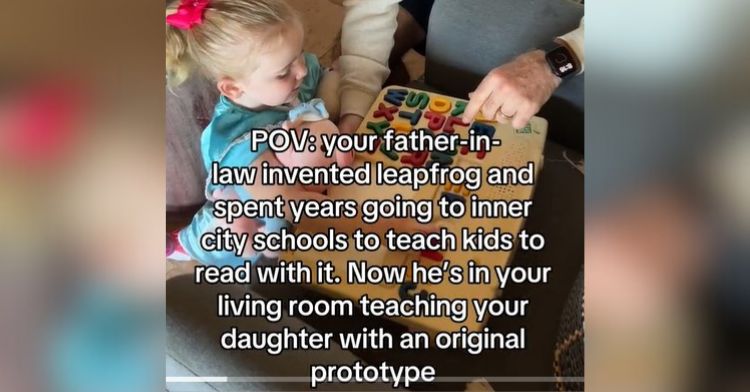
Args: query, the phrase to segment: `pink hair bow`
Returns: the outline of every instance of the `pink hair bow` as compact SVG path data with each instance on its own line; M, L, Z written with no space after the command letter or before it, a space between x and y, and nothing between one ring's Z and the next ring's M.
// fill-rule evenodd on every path
M202 23L205 9L208 6L209 0L181 0L180 4L176 12L167 16L166 19L167 24L179 29L187 30L198 24Z

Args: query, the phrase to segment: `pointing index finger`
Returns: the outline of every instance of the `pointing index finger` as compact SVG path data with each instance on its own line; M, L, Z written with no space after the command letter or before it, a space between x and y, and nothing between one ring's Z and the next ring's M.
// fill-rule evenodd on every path
M469 102L466 107L461 121L467 122L471 122L475 116L479 111L483 104L489 96L492 90L487 82L487 78L485 77L474 92L470 94L470 98Z

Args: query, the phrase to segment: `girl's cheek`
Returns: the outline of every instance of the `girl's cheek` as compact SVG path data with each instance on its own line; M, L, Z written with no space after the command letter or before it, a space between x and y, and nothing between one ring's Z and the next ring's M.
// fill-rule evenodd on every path
M285 91L290 92L294 89L296 85L296 81L292 80L294 79L290 79L284 82L284 89Z

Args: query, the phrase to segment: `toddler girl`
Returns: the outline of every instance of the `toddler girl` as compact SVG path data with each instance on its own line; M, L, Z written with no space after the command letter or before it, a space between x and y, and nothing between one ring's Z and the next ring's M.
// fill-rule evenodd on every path
M258 151L250 150L250 130L254 128L272 129L289 123L289 112L316 115L317 123L296 123L319 131L336 132L335 125L325 119L327 113L319 102L312 102L323 74L317 59L311 54L302 52L303 30L300 19L291 7L282 1L271 0L184 0L177 5L168 8L166 22L166 62L168 82L173 85L183 82L191 71L201 71L214 80L221 95L212 119L201 136L201 153L204 166L208 172L215 161L222 167L248 166L263 160L275 160L265 146ZM200 244L201 236L221 226L239 234L244 232L251 235L258 230L277 230L286 223L279 219L254 220L243 218L229 225L213 217L213 202L218 199L246 199L264 196L253 191L261 185L249 186L217 187L208 182L206 186L206 204L195 216L190 225L171 236L167 249L169 257L175 259L192 258L207 264L238 265L247 259L253 261L257 258L248 243L242 256L230 251L205 251ZM285 189L288 197L308 198L323 197L301 189ZM293 154L283 154L287 165L294 165Z
M326 119L326 109L314 97L324 75L317 59L311 54L302 52L303 28L300 18L290 6L281 0L184 0L177 6L167 10L166 43L166 63L168 82L173 85L184 81L192 70L200 70L215 81L221 95L212 119L201 136L201 153L204 166L209 174L214 161L221 167L259 166L265 161L272 165L330 165L334 161L312 157L307 153L289 153L273 154L265 145L255 151L251 150L251 129L288 128L291 124L310 129L312 133L337 132L336 126ZM245 218L230 225L213 217L214 201L221 199L273 199L280 194L286 202L285 213L289 215L288 205L291 200L324 200L323 188L306 189L300 186L264 186L259 183L219 188L207 181L206 188L207 202L195 216L191 224L168 238L167 252L170 259L194 259L206 264L239 265L246 260L255 261L259 256L252 251L250 244L253 233L260 231L277 231L287 223L277 218L258 220ZM238 255L231 251L205 251L201 245L203 233L214 232L221 227L236 233L248 233L244 254ZM334 226L342 232L351 232L359 225L355 219L316 219L312 229L323 231ZM339 164L351 164L352 155L338 153L335 160ZM380 229L393 226L393 222L379 222Z

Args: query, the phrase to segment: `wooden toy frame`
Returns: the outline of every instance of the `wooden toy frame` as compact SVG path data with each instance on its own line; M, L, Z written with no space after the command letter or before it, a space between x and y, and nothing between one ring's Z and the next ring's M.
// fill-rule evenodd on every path
M390 128L402 132L425 128L435 132L457 133L466 139L470 128L501 140L501 146L492 148L489 152L470 152L465 148L451 154L432 152L397 153L380 148L372 153L357 153L354 166L380 161L390 165L406 165L421 166L433 164L483 167L484 172L490 166L505 166L522 167L533 161L537 173L541 168L548 121L535 116L525 128L517 129L478 117L470 125L460 121L467 101L411 88L390 85L382 90L357 132L380 134ZM355 302L366 293L370 298L401 299L418 294L435 293L438 298L467 298L468 320L459 324L446 317L393 318L397 321L418 329L433 331L458 331L462 325L473 331L481 330L484 323L477 322L470 301L474 299L491 299L499 296L497 279L492 269L490 284L449 283L447 278L440 284L434 285L413 283L368 285L312 285L331 296L351 298ZM422 265L440 264L443 259L464 266L464 276L469 259L492 268L496 266L507 267L513 251L479 252L474 251L414 252L393 252L383 248L375 252L357 252L352 245L348 251L339 253L326 253L311 251L286 254L281 257L286 260L300 260L314 271L318 260L331 260L343 282L348 260L367 260L369 265L404 265L407 269L407 278L411 273L411 261L416 260ZM523 185L484 186L472 193L459 184L428 185L415 192L409 185L383 187L374 184L329 188L328 193L332 199L353 199L361 202L367 199L388 199L399 193L405 198L420 199L431 199L436 203L439 197L448 197L468 203L471 194L476 194L479 199L496 200L530 200L535 186ZM473 232L480 227L489 232L496 228L516 235L522 228L524 219L472 219L467 217L458 221L441 220L434 207L437 223L455 233L460 242L460 230L464 227ZM297 230L305 231L304 225ZM363 230L368 231L364 222Z

